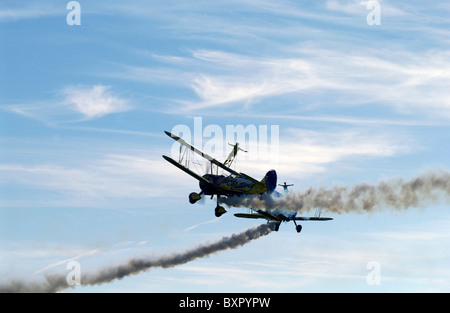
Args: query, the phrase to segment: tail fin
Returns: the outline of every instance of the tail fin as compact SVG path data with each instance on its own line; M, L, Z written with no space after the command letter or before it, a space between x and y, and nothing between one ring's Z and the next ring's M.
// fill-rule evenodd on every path
M265 176L262 180L261 182L265 184L267 192L269 193L273 192L277 185L277 175L275 170L271 170L267 172Z

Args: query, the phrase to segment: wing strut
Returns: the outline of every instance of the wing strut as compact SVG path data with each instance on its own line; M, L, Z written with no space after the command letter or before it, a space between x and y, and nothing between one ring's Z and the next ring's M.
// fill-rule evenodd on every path
M235 176L240 176L241 174L224 165L224 164L220 162L193 146L188 143L181 138L167 131L165 131L166 134L173 139L182 145L183 145L195 153L201 156L209 161L213 164L227 171L232 174L237 175Z
M204 183L213 187L214 189L214 187L209 181L197 174L187 168L181 164L177 162L171 158L167 156L163 155L163 158L172 164L180 169L193 177L198 180Z

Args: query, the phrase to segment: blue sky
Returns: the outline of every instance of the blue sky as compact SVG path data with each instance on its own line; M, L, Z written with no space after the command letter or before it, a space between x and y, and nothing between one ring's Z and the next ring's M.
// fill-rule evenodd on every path
M183 124L194 130L194 117L201 118L203 127L217 125L225 131L227 125L279 126L279 147L276 161L238 162L238 169L259 179L274 166L280 182L294 183L293 192L313 187L370 183L400 177L408 179L429 170L449 169L450 83L450 6L445 0L424 4L418 1L380 1L381 25L367 25L367 2L348 0L310 1L113 1L81 1L81 25L68 26L66 1L3 1L0 7L0 135L0 276L2 281L19 277L31 282L52 271L65 271L68 260L78 260L83 273L136 256L177 252L258 225L259 221L235 219L231 213L215 219L213 199L194 205L188 204L188 194L198 189L197 182L163 160L160 155L170 153L173 142L162 132ZM280 230L236 250L225 251L170 269L156 269L109 284L67 290L95 292L135 291L140 292L382 292L449 291L449 204L444 200L396 213L388 208L369 214L333 214L333 222L304 224L300 236L291 224L283 224ZM366 282L369 261L380 265L381 285L371 285ZM225 153L214 155L223 160Z

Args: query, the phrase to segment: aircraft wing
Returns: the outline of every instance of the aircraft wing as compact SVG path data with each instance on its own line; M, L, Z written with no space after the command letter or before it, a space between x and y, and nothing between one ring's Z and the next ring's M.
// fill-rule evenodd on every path
M201 176L195 173L181 164L177 162L171 158L167 156L163 155L163 158L172 164L180 169L193 177L198 180L211 187L215 189L215 186L213 185L207 180Z
M271 221L275 221L280 222L283 220L278 217L267 212L261 210L257 210L256 213L244 214L246 213L238 213L234 214L234 216L242 218L249 218L258 219L262 218Z
M285 219L261 210L257 210L258 213L252 213L248 214L244 213L237 213L233 215L240 218L262 219L265 219L271 221L277 221L279 222L284 220L284 221L288 220L305 221L324 221L333 220L333 218L325 217L297 217L287 218Z
M232 174L240 177L244 177L250 180L256 185L262 186L265 187L263 183L244 173L241 173L237 172L225 165L221 162L215 159L204 152L193 146L185 141L181 138L167 131L165 131L166 135L167 135L185 147L190 150L211 162L213 164L227 171Z
M226 166L222 163L213 158L212 157L193 146L188 143L179 137L167 131L165 131L166 134L173 139L179 143L192 151L197 154L201 156L209 161L213 164L227 171L232 174L236 175L237 176L241 176L241 174Z
M237 213L233 215L240 218L259 219L262 219L260 218L267 219L264 215L255 213L251 214L241 213Z
M324 221L333 220L333 218L325 217L294 217L293 220L310 221Z

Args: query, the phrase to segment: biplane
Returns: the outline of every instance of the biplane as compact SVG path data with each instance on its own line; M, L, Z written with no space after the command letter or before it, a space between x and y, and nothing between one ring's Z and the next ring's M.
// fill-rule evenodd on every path
M215 216L219 217L228 211L219 203L225 198L234 196L243 197L251 195L263 195L268 194L274 197L279 197L282 195L275 190L277 183L277 173L273 169L268 171L262 180L258 180L244 173L235 171L230 166L239 151L247 152L239 147L238 143L234 144L230 144L234 148L223 163L213 158L185 141L181 138L165 130L166 134L180 144L179 157L177 161L163 154L163 158L173 165L199 181L200 192L193 192L189 194L189 203L194 204L204 196L217 197L217 204L215 208ZM297 212L287 212L280 209L263 210L249 208L252 213L237 213L233 215L239 218L260 219L265 219L275 225L273 230L278 231L281 222L293 221L297 232L301 232L302 228L296 221L327 221L333 219L328 217L320 217L320 210L316 211L315 217L297 217ZM197 173L192 168L189 156L191 152L205 159L209 168L206 173L202 175ZM287 187L292 186L285 183L281 185L287 192ZM219 176L219 168L222 172ZM223 175L226 171L227 175Z

